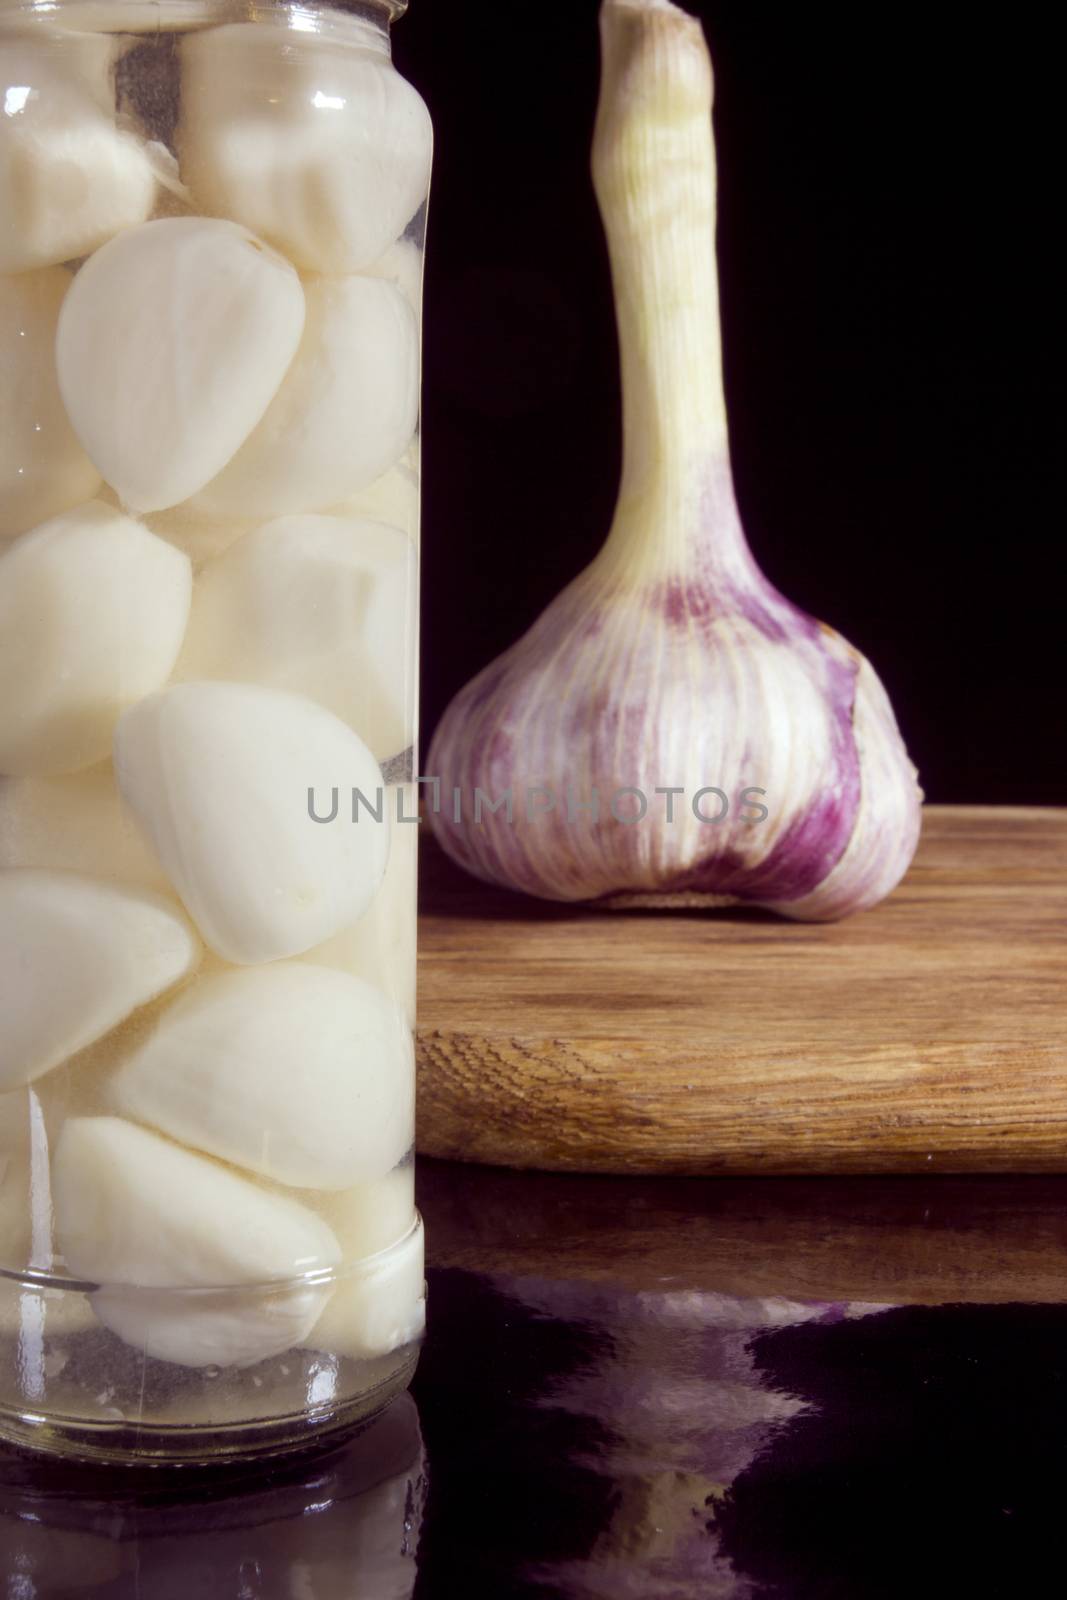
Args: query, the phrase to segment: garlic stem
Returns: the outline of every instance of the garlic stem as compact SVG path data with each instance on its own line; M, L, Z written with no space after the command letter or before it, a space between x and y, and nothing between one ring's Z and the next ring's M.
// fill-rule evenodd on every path
M730 487L715 248L716 170L711 118L712 68L700 23L666 0L604 0L600 17L603 69L593 148L593 179L608 241L617 313L623 398L624 463L615 527L600 562L627 572L628 581L645 574L684 574L699 566L750 566Z

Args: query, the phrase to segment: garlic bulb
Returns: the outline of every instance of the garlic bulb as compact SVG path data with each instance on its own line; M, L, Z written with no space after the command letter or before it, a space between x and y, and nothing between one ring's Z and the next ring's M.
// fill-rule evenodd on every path
M383 878L389 849L389 820L384 811L380 822L364 810L352 821L351 792L358 789L373 806L382 778L379 766L358 736L335 716L301 696L252 684L210 682L179 684L142 701L121 718L115 733L115 768L120 791L150 839L163 866L209 946L227 961L249 965L304 953L356 920L367 909ZM330 796L336 790L337 811L330 821ZM314 818L308 792L317 797Z
M151 1037L120 1070L112 1085L112 1102L123 1113L201 1151L285 1185L333 1191L381 1177L397 1163L414 1141L412 1042L401 1011L367 982L346 973L298 961L208 976L164 1010Z
M60 396L55 367L54 345L60 308L73 279L64 269L56 267L12 277L0 277L0 367L5 377L0 389L0 542L24 532L56 514L91 498L101 486L101 477L74 434Z
M757 903L796 918L829 919L874 904L895 886L911 860L918 837L921 795L884 690L866 660L842 637L789 604L760 573L745 541L732 490L722 378L714 243L715 195L711 66L700 25L667 0L603 0L603 74L593 153L595 187L608 239L617 309L624 408L624 466L614 523L603 551L515 645L452 701L432 742L427 769L441 780L442 805L432 824L446 851L479 877L552 899L642 905Z
M57 517L15 540L0 553L0 774L42 776L74 772L102 761L110 753L113 728L123 710L165 683L179 654L189 612L192 582L189 558L133 520L101 502L90 502Z
M133 1011L180 981L197 966L201 947L177 907L157 894L120 888L104 881L58 871L10 869L0 873L0 948L13 954L0 965L0 1091L29 1083L103 1036Z
M373 277L343 279L318 278L305 281L306 322L300 347L264 417L224 470L194 497L193 505L208 516L270 517L326 509L373 482L398 460L413 436L417 420L419 387L419 345L417 321L412 307L394 284Z
M283 30L234 24L193 34L183 44L183 114L178 134L181 177L204 210L237 218L307 271L346 274L368 267L398 239L423 202L429 182L433 138L429 115L419 93L393 69L388 57L374 50L333 49L327 39L318 48L305 36L299 51L292 49Z
M196 217L164 218L126 231L96 252L77 274L60 312L56 350L60 390L74 429L92 460L129 509L144 512L162 510L190 497L216 476L261 419L279 387L300 342L305 318L304 292L294 268L237 223Z
M110 37L86 34L26 37L4 35L3 69L6 88L0 118L0 273L17 273L78 258L95 250L113 235L145 220L151 211L157 183L149 153L136 135L117 127L111 73L117 42Z
M229 679L269 684L306 695L350 724L379 762L401 754L414 743L416 687L408 642L397 620L415 613L417 581L416 549L406 532L364 519L306 515L273 520L242 539L205 567L199 578L177 677L184 679Z

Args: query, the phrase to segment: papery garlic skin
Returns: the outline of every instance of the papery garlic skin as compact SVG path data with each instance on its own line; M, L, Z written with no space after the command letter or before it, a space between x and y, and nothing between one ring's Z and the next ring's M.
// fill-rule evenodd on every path
M201 946L178 908L161 896L70 873L14 868L0 872L0 948L14 954L0 965L0 1091L30 1083L107 1033L133 1011L167 990L196 968Z
M178 657L189 613L192 583L189 559L134 520L99 502L89 502L36 528L0 550L0 775L43 776L77 772L108 757L114 725L125 708L164 684Z
M278 389L297 350L305 321L304 293L294 268L236 222L185 216L158 220L127 231L98 250L78 273L61 309L56 346L59 385L70 420L85 450L126 506L138 512L160 511L187 499L219 473L259 422Z
M186 89L179 138L180 171L200 207L242 221L306 271L349 275L371 265L398 239L426 199L432 154L432 131L428 112L416 90L394 71L387 57L369 49L337 51L303 38L299 52L288 47L284 33L270 28L252 30L238 24L191 35L182 45Z
M329 795L337 788L346 808L354 788L373 801L382 780L379 766L358 736L336 717L302 696L247 683L182 683L140 702L121 719L115 733L115 768L120 791L147 834L167 874L211 949L228 961L245 966L304 953L362 916L382 881L389 850L389 819L351 822L345 809L332 821L316 822L309 813L308 792L314 791L329 813Z
M60 308L72 280L64 269L56 267L0 279L0 440L0 544L93 497L101 485L101 476L75 436L61 399L55 367L54 346Z
M0 273L19 273L85 256L117 233L147 219L157 190L155 172L142 140L116 125L111 74L116 45L113 38L89 35L26 36L4 39L3 72L7 87L0 116Z
M338 1191L385 1175L410 1147L414 1137L413 1072L411 1034L398 1008L369 984L347 973L305 963L278 964L207 977L163 1012L151 1037L120 1069L110 1091L116 1109L188 1145L283 1185Z
M350 277L342 279L316 278L305 281L306 319L302 343L263 419L222 471L193 498L193 506L210 516L270 517L323 510L372 483L399 459L415 432L419 399L419 342L417 321L410 305L395 285L375 278Z
M242 538L201 572L177 676L181 679L225 679L276 685L304 695L335 713L355 730L379 762L400 754L414 743L416 686L411 651L395 619L415 612L417 601L417 552L407 532L364 519L309 515L279 519Z
M623 474L613 526L604 549L517 643L456 696L439 725L427 761L447 797L460 790L462 819L449 802L430 818L439 841L460 864L487 880L551 899L629 905L758 904L797 918L837 917L874 904L893 888L911 861L919 831L921 794L883 689L859 651L781 596L759 571L745 541L730 473L714 252L715 170L711 123L711 67L699 22L665 0L604 0L601 13L604 68L593 155L594 179L609 245L618 317L624 416ZM723 820L695 808L710 789L721 790L730 808ZM478 789L492 803L511 791L515 810L475 813Z

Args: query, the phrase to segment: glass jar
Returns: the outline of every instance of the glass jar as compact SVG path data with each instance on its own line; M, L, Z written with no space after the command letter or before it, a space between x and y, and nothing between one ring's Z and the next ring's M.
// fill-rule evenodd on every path
M283 1451L378 1412L412 1375L424 1312L422 1232L413 1193L417 595L421 277L432 136L425 104L391 65L388 27L404 1L0 0L0 1283L0 1432L34 1447L85 1458L188 1462Z

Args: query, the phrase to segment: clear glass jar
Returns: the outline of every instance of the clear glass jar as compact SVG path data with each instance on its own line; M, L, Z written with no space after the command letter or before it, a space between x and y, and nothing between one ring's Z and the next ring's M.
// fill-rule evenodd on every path
M404 0L330 4L249 0L0 0L0 1391L0 1432L42 1450L117 1461L192 1461L284 1451L376 1413L410 1379L424 1318L422 1235L413 1194L417 593L421 277L432 137L424 102L391 66L388 26Z

